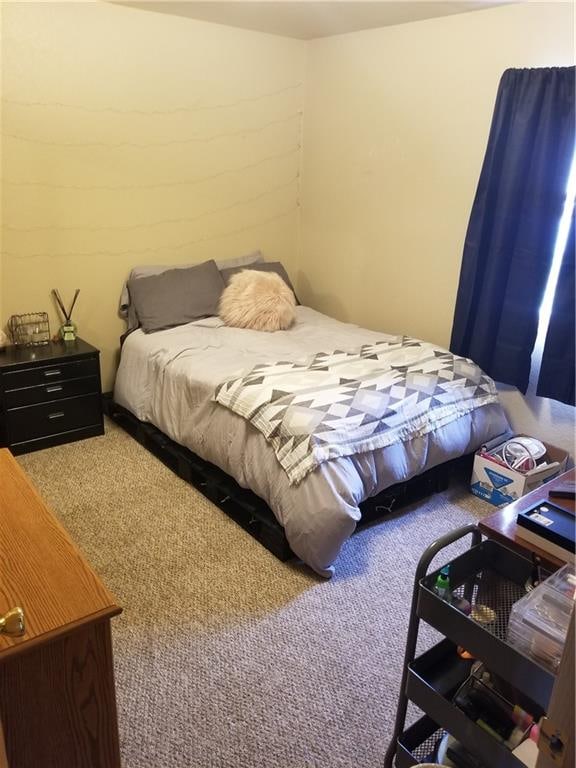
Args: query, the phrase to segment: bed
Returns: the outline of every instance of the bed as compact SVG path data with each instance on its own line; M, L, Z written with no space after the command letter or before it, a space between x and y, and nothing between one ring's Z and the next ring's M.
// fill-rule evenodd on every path
M318 355L352 356L364 349L361 364L373 364L380 353L399 345L416 348L424 342L370 331L334 320L308 307L297 306L295 324L288 330L269 333L225 326L218 317L208 317L150 334L137 329L124 340L114 391L114 402L141 422L151 424L174 441L227 473L243 488L250 489L268 505L283 528L292 551L322 577L332 576L340 549L354 531L361 517L360 504L387 488L472 451L508 429L506 417L490 384L473 406L460 405L460 411L444 417L431 429L418 422L412 436L401 431L388 446L378 438L371 449L345 455L324 452L318 463L289 473L278 458L286 454L286 444L273 446L274 435L242 410L242 396L255 392L259 371L275 377L277 365L306 368L306 375L330 366L318 366ZM425 344L427 357L447 359L447 351ZM238 413L229 406L236 399ZM460 390L471 383L464 378ZM341 377L344 386L352 379ZM273 394L267 405L274 406Z

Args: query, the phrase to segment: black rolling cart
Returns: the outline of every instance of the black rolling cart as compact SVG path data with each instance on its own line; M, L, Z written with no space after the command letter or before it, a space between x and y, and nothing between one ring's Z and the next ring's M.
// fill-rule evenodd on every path
M416 571L398 708L393 736L385 757L384 768L407 768L422 762L434 762L436 748L445 732L449 733L486 768L525 768L524 764L500 741L471 719L453 703L453 696L470 675L473 660L461 658L457 647L465 648L473 658L482 661L490 672L510 684L521 698L521 705L537 719L546 713L555 678L553 674L506 643L506 634L511 608L541 576L533 562L490 540L483 541L477 526L469 525L450 533L431 544L422 555ZM427 573L431 562L444 548L469 535L472 546L463 554L450 561L450 583L454 594L464 598L473 606L485 606L482 623L441 598L434 589L440 569ZM444 639L418 657L416 651L419 627L422 620L444 635ZM406 717L409 700L425 714L406 729Z

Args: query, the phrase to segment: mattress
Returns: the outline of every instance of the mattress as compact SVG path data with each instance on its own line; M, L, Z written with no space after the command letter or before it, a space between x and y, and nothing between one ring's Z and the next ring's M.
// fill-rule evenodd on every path
M247 421L213 400L216 388L224 382L246 374L256 365L281 360L303 362L318 352L337 349L351 352L363 345L389 339L387 335L340 322L307 307L298 306L295 325L289 330L269 333L227 327L217 318L209 318L148 335L138 329L125 340L115 384L114 400L142 421L150 422L174 440L223 470L265 500L283 527L292 551L321 576L332 576L338 553L361 517L359 503L396 483L401 482L437 465L470 452L508 429L506 417L499 403L489 403L429 433L378 450L333 459L320 465L297 485L292 485L264 436Z

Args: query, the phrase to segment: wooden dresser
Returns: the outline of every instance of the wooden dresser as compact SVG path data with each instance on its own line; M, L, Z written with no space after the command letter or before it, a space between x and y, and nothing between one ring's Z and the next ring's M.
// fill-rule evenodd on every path
M565 498L549 498L548 493L567 482L574 482L576 478L576 470L573 468L550 480L519 499L499 509L479 522L479 527L484 535L501 543L511 549L526 557L534 558L547 570L552 572L563 566L570 559L568 553L564 560L529 542L517 533L518 528L516 522L518 514L549 500L556 505L574 513L576 508L574 500Z
M50 512L8 449L0 449L0 616L18 605L25 613L25 633L20 638L0 633L0 716L9 768L119 768L120 764L110 625L110 619L122 610L75 546L64 529Z

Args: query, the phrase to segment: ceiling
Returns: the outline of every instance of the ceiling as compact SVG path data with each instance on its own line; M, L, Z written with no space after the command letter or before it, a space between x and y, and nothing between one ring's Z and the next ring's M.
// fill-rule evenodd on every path
M306 40L427 19L472 11L507 3L495 0L449 0L442 2L431 0L399 0L391 1L367 0L205 0L114 0L121 4L149 11L171 14L209 22Z

